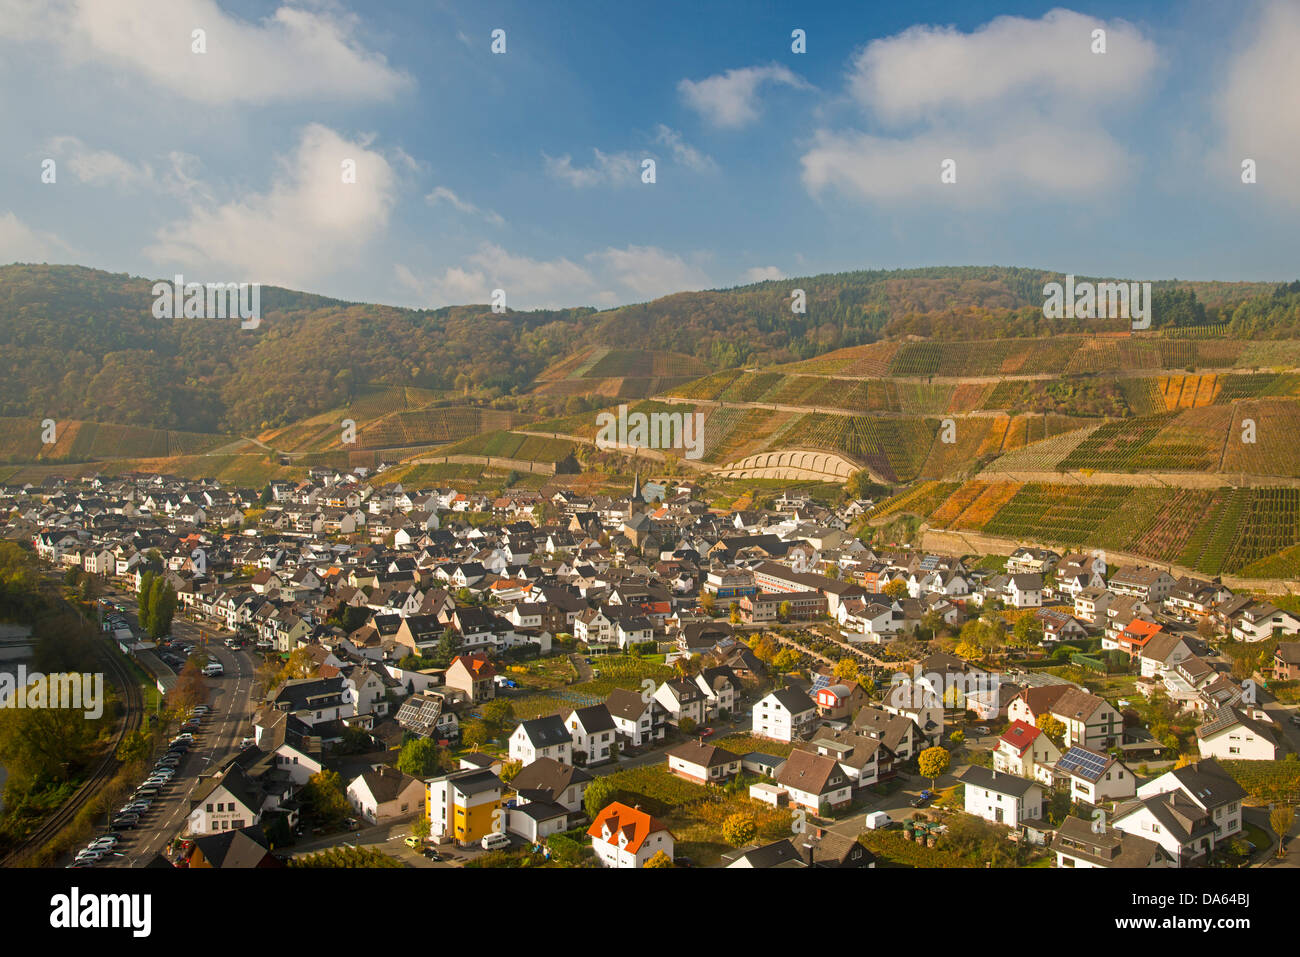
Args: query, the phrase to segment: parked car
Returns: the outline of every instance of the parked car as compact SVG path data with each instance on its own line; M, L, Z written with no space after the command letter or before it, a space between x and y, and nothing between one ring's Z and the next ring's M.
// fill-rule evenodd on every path
M405 837L404 844L409 848L415 849L420 847L422 843L421 839L413 835Z
M138 816L132 815L123 815L113 818L110 823L113 828L123 830L132 830L136 828L139 822Z
M1300 713L1290 715L1290 721L1293 725L1300 726Z
M443 860L442 856L440 855L438 851L432 848L425 848L422 853L428 859L432 861L439 862Z
M102 850L94 850L86 849L79 852L74 860L84 862L97 862L103 859L106 852Z
M975 726L969 729L970 734L977 736L988 736L991 732L989 728L981 725L982 726Z
M929 789L924 789L920 794L910 802L912 808L922 808L929 804L934 797L933 792Z

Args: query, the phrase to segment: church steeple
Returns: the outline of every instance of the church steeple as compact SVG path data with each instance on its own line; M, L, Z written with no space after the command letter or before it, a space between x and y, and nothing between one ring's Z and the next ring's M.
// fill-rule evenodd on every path
M639 475L639 468L636 470L634 484L631 496L633 501L639 503L643 501L643 495Z

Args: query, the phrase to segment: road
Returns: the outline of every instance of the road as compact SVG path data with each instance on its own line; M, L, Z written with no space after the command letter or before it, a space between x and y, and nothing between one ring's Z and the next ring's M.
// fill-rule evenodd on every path
M204 650L224 666L225 675L206 679L211 691L208 703L213 710L204 721L194 747L183 760L172 783L157 797L137 830L125 832L123 856L109 859L115 866L143 866L184 829L190 806L190 796L197 787L199 775L206 773L236 751L239 741L250 733L254 704L252 696L255 684L256 658L247 651L232 652L221 643L232 634L177 616L171 630L174 637L200 646L201 637L208 638ZM111 597L125 608L126 617L138 628L137 606L133 595L119 591L110 591Z

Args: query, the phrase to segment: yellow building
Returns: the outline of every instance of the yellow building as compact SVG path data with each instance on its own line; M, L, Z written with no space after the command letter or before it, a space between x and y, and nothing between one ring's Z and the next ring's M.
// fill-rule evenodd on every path
M453 840L462 845L476 844L487 834L505 831L505 813L501 803L503 785L497 775L487 770L462 770L429 781L427 787L427 804L431 836L441 840Z

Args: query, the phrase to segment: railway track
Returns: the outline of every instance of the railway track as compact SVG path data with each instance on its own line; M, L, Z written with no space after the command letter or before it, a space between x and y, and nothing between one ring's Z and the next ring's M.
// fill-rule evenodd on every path
M120 745L126 736L140 727L143 719L143 696L138 682L125 663L106 644L100 647L100 653L106 665L107 673L118 685L124 708L124 715L110 748L94 766L89 776L70 798L0 862L0 867L13 867L59 834L93 798L104 784L112 778L120 764L116 756Z

